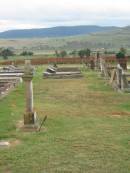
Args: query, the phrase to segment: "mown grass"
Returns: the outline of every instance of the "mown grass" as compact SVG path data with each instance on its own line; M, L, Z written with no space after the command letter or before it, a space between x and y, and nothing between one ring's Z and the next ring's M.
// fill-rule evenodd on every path
M0 149L0 173L78 173L130 173L130 98L130 94L122 94L114 92L95 72L89 71L83 71L85 77L81 79L68 79L62 80L42 79L42 71L45 67L37 67L37 72L34 81L34 93L35 109L41 121L46 114L48 118L45 125L46 129L39 132L34 132L28 133L19 131L16 127L17 122L23 119L23 114L25 109L24 94L24 88L22 84L8 96L0 101L0 139L5 139L13 141L17 140L21 141L19 145L13 146L7 149Z

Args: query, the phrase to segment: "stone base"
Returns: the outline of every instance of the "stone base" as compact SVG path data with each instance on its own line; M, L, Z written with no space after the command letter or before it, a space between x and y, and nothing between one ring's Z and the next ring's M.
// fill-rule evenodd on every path
M32 131L36 131L39 127L39 123L37 119L36 112L27 112L29 113L25 113L24 116L24 122L22 128L23 130L27 130L25 129Z
M38 131L40 126L38 122L34 124L26 124L25 126L24 121L19 121L16 126L16 127L18 131L29 132L34 132Z
M38 131L39 127L39 125L37 124L33 125L29 124L31 125L23 125L23 127L21 129L26 132L29 132Z
M28 112L24 114L24 125L35 125L37 123L36 112Z

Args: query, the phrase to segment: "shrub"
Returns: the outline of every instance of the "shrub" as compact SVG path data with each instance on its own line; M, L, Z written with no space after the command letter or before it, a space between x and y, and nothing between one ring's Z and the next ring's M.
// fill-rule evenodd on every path
M86 58L90 56L91 52L91 50L87 48L87 49L80 50L78 53L79 57L82 58L86 57Z
M14 54L14 52L9 49L3 49L0 53L0 54L3 58L4 59L8 59L9 56L13 56Z
M123 58L125 58L126 50L126 49L122 47L121 49L120 47L120 51L116 54L116 58L118 59Z
M19 55L24 56L33 56L33 52L28 51L24 51Z

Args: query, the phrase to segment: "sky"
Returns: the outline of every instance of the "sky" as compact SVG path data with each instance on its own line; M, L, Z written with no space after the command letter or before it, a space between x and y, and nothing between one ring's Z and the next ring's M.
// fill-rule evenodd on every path
M0 32L7 30L14 29L19 29L38 28L42 28L58 26L64 26L85 25L89 25L112 26L126 26L130 25L130 0L1 0L0 7Z

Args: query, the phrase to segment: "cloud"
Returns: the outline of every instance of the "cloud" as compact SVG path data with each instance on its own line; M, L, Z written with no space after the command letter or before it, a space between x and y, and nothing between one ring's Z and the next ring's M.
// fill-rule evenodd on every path
M19 28L26 28L43 27L47 27L59 25L76 25L87 24L110 25L128 25L130 22L130 1L128 0L123 0L125 1L119 0L111 0L107 1L101 0L82 0L78 1L72 0L46 0L48 1L40 0L3 0L5 1L1 2L0 9L0 26L1 26L0 30L12 29Z

